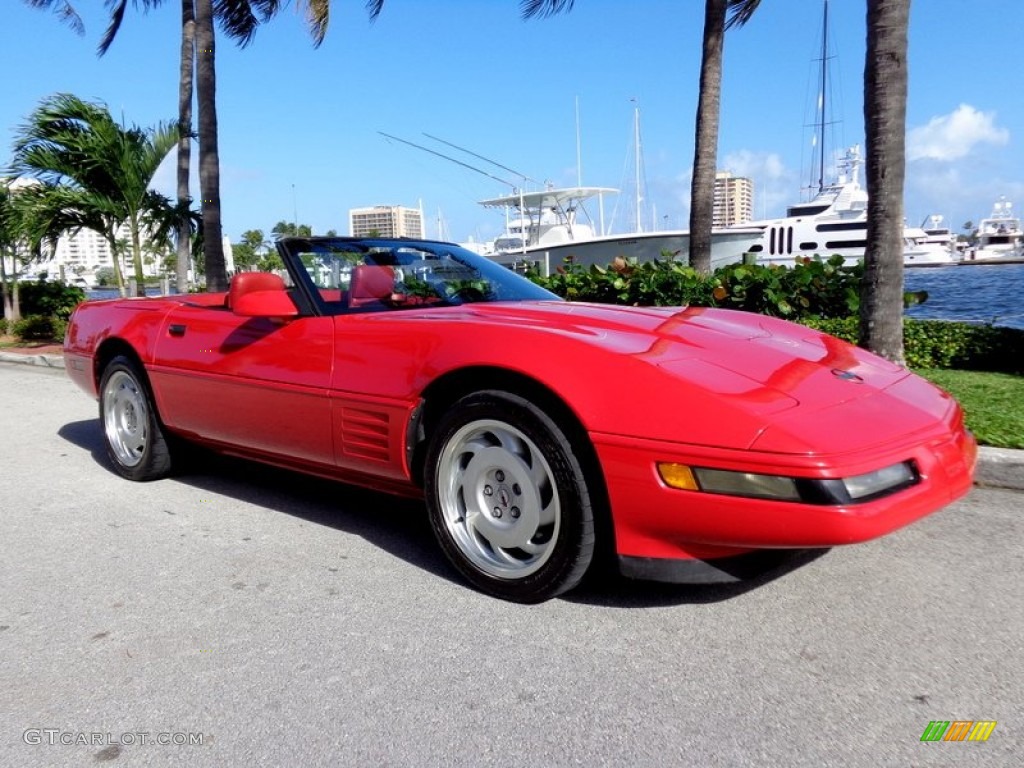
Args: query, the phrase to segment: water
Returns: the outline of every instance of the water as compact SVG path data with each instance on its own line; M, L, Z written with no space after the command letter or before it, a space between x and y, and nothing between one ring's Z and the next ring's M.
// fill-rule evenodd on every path
M1024 329L1024 264L995 264L991 265L958 265L930 268L913 268L905 270L905 291L928 291L928 298L925 303L910 307L906 312L906 317L985 323Z
M86 290L86 297L90 300L96 300L118 298L120 294L116 288L104 287L102 288L90 289ZM161 291L158 287L146 287L146 295L150 297L163 295ZM177 294L176 288L172 285L170 289L170 294ZM129 294L130 297L134 297L134 294Z

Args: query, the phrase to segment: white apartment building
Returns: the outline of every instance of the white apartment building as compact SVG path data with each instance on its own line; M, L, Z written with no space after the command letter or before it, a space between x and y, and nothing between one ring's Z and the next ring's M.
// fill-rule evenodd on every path
M753 183L749 178L733 176L729 171L720 171L716 173L714 196L713 227L721 227L745 224L753 220Z
M73 234L66 234L58 240L54 255L55 272L62 266L68 276L92 273L103 267L112 267L112 258L109 245L103 236L93 230L83 229Z
M397 237L424 238L423 214L421 210L399 206L375 206L349 210L349 232L352 237L364 237L374 233L381 237Z

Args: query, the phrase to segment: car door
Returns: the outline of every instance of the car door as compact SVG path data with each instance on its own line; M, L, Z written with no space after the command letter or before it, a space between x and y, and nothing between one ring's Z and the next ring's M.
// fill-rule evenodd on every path
M395 323L387 313L377 314L342 314L333 318L335 325L335 360L332 384L332 391L336 462L339 470L405 482L410 479L408 448L410 419L419 402L413 370L423 362L425 353L419 334L414 331L415 323Z
M333 318L309 316L287 320L240 316L225 307L184 305L169 312L158 340L150 374L160 414L167 426L192 438L238 448L248 453L269 454L303 463L334 465L330 390L333 360Z

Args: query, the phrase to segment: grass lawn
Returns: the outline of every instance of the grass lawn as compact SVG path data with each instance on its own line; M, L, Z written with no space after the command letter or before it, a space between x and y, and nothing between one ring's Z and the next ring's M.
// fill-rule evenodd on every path
M967 425L975 434L980 444L1005 448L1024 449L1024 377L997 373L954 370L927 369L915 371L920 375L947 390L959 400L965 411Z

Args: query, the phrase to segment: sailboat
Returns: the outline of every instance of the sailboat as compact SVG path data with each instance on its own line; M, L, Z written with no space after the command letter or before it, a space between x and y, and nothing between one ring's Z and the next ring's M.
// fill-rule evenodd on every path
M831 123L827 118L828 66L828 0L824 0L823 26L819 73L819 93L816 121L815 148L818 154L812 176L817 172L816 192L812 200L789 206L784 217L753 222L743 226L758 228L761 234L749 250L754 253L758 264L791 266L795 263L811 258L826 259L839 254L849 266L863 260L867 244L868 192L861 186L859 174L863 162L858 144L849 148L838 162L835 180L825 181L826 153L825 127ZM936 266L954 263L953 253L949 249L929 241L922 228L904 228L904 266Z

